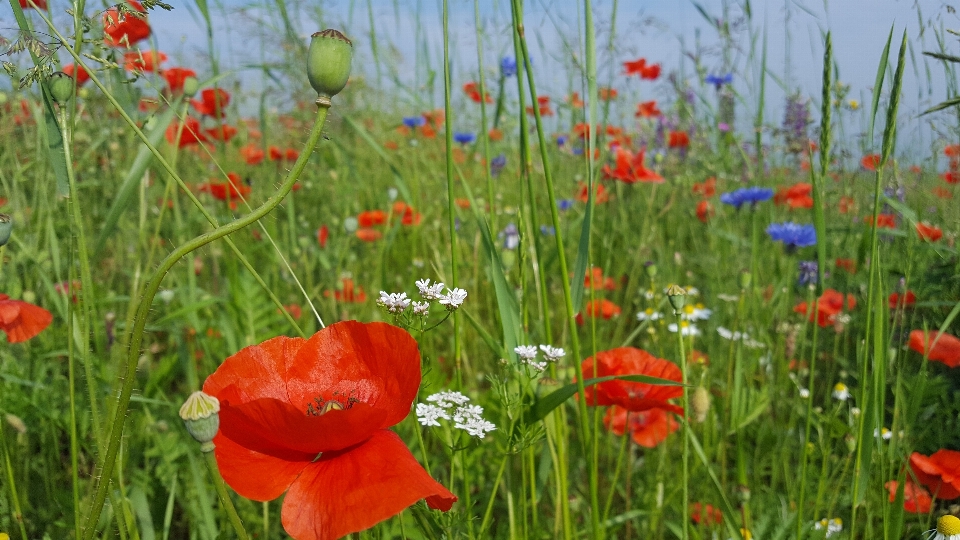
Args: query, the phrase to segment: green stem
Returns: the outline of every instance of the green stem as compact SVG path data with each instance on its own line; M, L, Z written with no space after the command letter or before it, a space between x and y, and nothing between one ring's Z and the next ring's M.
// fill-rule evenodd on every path
M687 363L685 357L685 347L683 339L682 314L681 309L675 309L677 328L677 342L679 350L683 389L683 421L682 476L682 509L681 513L682 533L681 540L687 540L689 536L689 521L686 517L690 505L689 500L689 456L690 450L688 433L689 429L689 395L687 368Z
M85 524L83 540L92 540L95 533L95 528L109 488L109 479L115 466L124 426L124 420L129 405L135 379L134 375L147 318L153 300L165 275L181 258L207 244L239 230L259 220L275 208L290 191L306 166L313 151L320 139L330 105L329 99L320 98L317 103L319 107L315 123L303 151L277 192L251 213L197 237L177 248L166 257L146 286L139 303L131 334L125 370L120 375L123 382L117 404L107 449L93 502Z
M224 480L219 472L215 456L211 447L210 451L204 451L205 457L205 462L210 473L214 480L215 487L222 505L226 511L229 520L240 540L248 540L248 536L241 520L231 499Z
M4 425L0 424L0 449L3 453L4 463L13 509L13 519L18 525L21 535L22 540L29 540L26 532L19 498L16 486L16 482L7 444Z
M451 80L449 50L449 25L448 0L443 0L444 73L445 142L446 162L446 178L448 202L448 226L450 238L451 273L451 288L456 288L458 284L458 260L455 218L456 208L454 194L453 135L451 97ZM455 311L454 316L454 356L458 388L462 388L461 353L461 316Z

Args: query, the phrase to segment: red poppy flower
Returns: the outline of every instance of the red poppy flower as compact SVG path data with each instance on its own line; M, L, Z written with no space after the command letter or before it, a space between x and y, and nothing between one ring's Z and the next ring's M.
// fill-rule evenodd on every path
M637 382L629 382L617 379L600 383L585 389L585 397L587 405L596 406L616 405L633 412L659 408L679 414L683 414L683 408L666 402L666 400L682 396L682 388L678 386L654 385ZM597 353L596 374L594 376L594 356L584 360L581 365L581 375L584 379L620 375L643 375L681 382L681 372L678 366L667 360L658 358L643 350L631 347L622 347Z
M944 149L944 155L950 158L960 158L960 144L955 144L953 145L947 145Z
M942 179L948 183L953 184L960 183L960 172L956 171L948 171L940 175Z
M256 165L262 162L265 156L263 149L252 143L244 146L240 149L240 153L246 163L250 165Z
M654 80L658 78L661 72L661 64L653 64L647 65L646 60L647 59L641 58L637 60L624 62L625 73L627 76L636 74L642 78L640 79Z
M326 225L322 225L317 232L317 240L320 248L325 248L327 244L329 236L329 227Z
M659 408L650 409L642 411L632 412L615 405L609 407L603 418L604 426L617 436L622 436L627 428L629 429L631 438L635 443L646 448L654 448L666 439L669 434L676 431L680 426L671 414Z
M368 228L360 228L356 230L355 235L359 240L366 242L374 242L382 238L382 233L376 229Z
M349 303L365 303L367 296L363 288L355 284L351 278L345 277L341 279L341 288L331 291L330 290L324 291L324 296L329 297L333 296L338 302Z
M612 302L606 299L598 299L587 303L585 310L586 316L590 317L601 316L603 319L608 320L621 314L621 308ZM578 324L583 324L583 314L577 313L576 320Z
M493 99L488 93L482 98L479 91L479 87L478 83L474 82L469 82L463 85L463 90L471 100L478 103L484 100L488 103L493 103Z
M689 146L689 136L686 132L680 131L670 131L668 141L668 146L671 148L685 148Z
M299 150L292 148L288 148L284 150L284 159L287 161L296 161L299 157L300 153Z
M245 197L252 192L252 188L244 183L238 174L232 172L228 174L229 182L210 182L200 186L200 191L210 193L214 198L224 201L232 201L239 198L241 195Z
M939 499L950 500L960 497L960 452L946 449L941 449L928 457L915 451L910 458L910 465L919 482L927 488Z
M696 215L698 219L703 223L707 223L710 217L714 215L715 211L711 203L707 200L703 200L698 203L696 210Z
M230 357L205 381L203 391L220 399L220 429L214 440L216 462L225 481L240 495L258 501L273 500L285 492L281 518L286 533L299 540L333 540L370 527L394 515L423 498L431 508L448 511L457 498L424 470L397 435L388 429L407 417L421 380L418 344L405 330L386 324L346 321L329 326L307 339L280 336L247 348Z
M598 96L600 100L606 101L616 99L618 96L618 90L608 87L600 87L598 90Z
M51 324L53 318L51 313L44 308L19 300L10 300L8 295L0 293L0 329L6 334L8 343L17 343L29 340L37 335Z
M270 161L278 161L283 159L283 153L278 147L270 145L268 149L269 157Z
M191 69L179 67L173 67L162 71L162 75L165 79L168 85L170 92L174 94L182 93L185 80L189 77L196 77L195 71Z
M929 331L915 330L910 333L909 340L909 347L920 354L925 354L930 361L939 361L951 367L956 367L960 366L960 339L948 334Z
M291 316L295 320L299 319L302 315L302 309L300 305L296 304L290 304L283 307ZM280 313L280 309L278 307L278 313Z
M182 125L176 121L172 122L168 127L165 134L167 141L171 144L177 144L181 148L197 143L206 141L206 137L201 131L200 124L198 120L187 115ZM181 138L177 141L178 132Z
M209 88L201 91L201 100L189 100L194 109L201 114L219 119L223 117L224 111L230 100L230 95L225 90L218 88Z
M129 48L134 44L149 37L151 29L145 17L130 15L120 15L119 10L113 8L106 11L103 16L105 43L109 46L120 46ZM127 3L132 10L145 14L146 10L135 0L127 0Z
M574 92L568 97L568 102L572 108L584 108L584 103L580 96L578 92Z
M913 292L908 290L902 297L896 292L891 293L888 299L888 304L890 309L893 310L914 307L917 298Z
M892 214L878 214L876 222L879 228L888 228L892 229L896 228L896 217ZM864 218L864 222L872 226L873 224L873 216L868 216Z
M384 147L387 149L392 150L398 150L399 146L397 142L393 141L388 141L384 143Z
M875 172L880 162L881 158L880 154L870 154L862 157L861 162L861 166L866 170Z
M924 222L918 222L916 226L916 230L921 240L929 242L935 242L942 238L943 234L942 229L936 226L928 224Z
M238 132L237 128L227 124L222 124L222 125L209 129L205 130L205 133L208 138L214 140L221 140L226 142L232 139Z
M644 149L640 149L636 155L623 148L618 148L616 152L615 162L616 166L613 170L608 165L604 165L603 170L603 174L608 178L616 179L630 184L638 182L642 182L663 183L665 179L653 171L646 168L644 163L645 159L645 153Z
M856 306L856 300L852 294L847 294L846 297L841 293L833 289L828 289L818 298L817 320L817 324L823 328L834 323L838 315L845 310L853 310ZM809 320L813 323L814 317L814 310L808 306L808 302L802 302L794 307L794 312L802 314L809 315Z
M613 278L604 276L602 268L596 267L592 267L590 271L586 272L584 278L584 287L588 288L608 290L616 290L616 283Z
M713 526L722 524L722 513L720 509L708 504L703 504L699 502L695 502L690 505L690 516L692 521L697 524L703 524L707 526Z
M703 182L693 184L691 191L695 194L699 194L707 198L714 196L716 192L716 185L717 181L715 177L710 177Z
M609 201L610 197L609 193L603 185L598 182L595 183L594 202L596 204L601 204ZM576 200L585 203L588 201L588 191L587 184L581 181L578 185L578 189L575 196Z
M634 116L640 118L645 118L661 116L662 112L658 109L656 101L648 101L637 104L637 109Z
M387 216L385 212L381 210L372 210L361 212L357 217L359 227L365 228L385 224Z
M19 0L20 7L23 9L33 8L35 6L40 9L46 10L48 9L47 5L46 0Z
M939 198L944 199L953 199L953 194L949 190L944 188L940 186L935 186L930 192Z
M77 72L76 77L76 84L78 87L83 85L90 79L90 75L85 68L81 66ZM63 66L62 72L71 77L74 77L74 73L77 68L73 63Z
M835 262L836 267L844 270L851 274L856 274L856 261L852 259L846 258L837 258Z
M904 511L916 514L925 514L929 513L932 505L932 500L925 488L914 483L912 479L908 475L904 488ZM885 483L885 487L889 493L889 502L895 502L899 484L896 480L892 480Z
M800 182L789 187L780 189L774 197L774 202L778 205L786 203L792 208L813 208L813 200L810 196L812 192L812 185L804 182Z
M838 208L840 213L848 213L855 208L855 200L851 197L846 196L842 196L839 201Z
M537 100L538 104L538 109L540 116L553 116L554 113L550 106L550 98L547 96L538 96ZM533 107L529 105L526 109L527 113L531 116L535 116Z
M134 72L138 71L147 72L155 72L161 63L167 60L167 56L164 52L151 51L144 51L128 52L124 54L124 68L128 71Z

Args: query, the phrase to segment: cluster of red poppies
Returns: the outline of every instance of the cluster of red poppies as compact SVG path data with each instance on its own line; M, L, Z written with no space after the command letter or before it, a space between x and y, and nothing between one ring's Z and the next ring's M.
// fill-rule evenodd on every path
M910 467L903 487L905 512L924 514L930 513L934 497L940 500L952 500L960 498L960 452L946 449L942 449L929 456L915 452L911 456L909 461ZM895 500L899 485L898 481L890 480L885 485L889 492L889 499L891 503Z
M716 185L717 181L715 177L710 177L704 181L693 185L691 190L693 194L702 196L696 207L696 215L699 221L706 224L715 213L714 207L709 199L716 195Z

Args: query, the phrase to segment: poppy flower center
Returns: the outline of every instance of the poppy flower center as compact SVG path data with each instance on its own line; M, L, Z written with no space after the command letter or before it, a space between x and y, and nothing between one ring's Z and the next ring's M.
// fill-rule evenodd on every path
M313 402L307 404L306 416L321 416L331 411L340 411L348 409L352 407L354 403L360 401L352 396L343 401L336 399L325 400L323 397L317 396Z

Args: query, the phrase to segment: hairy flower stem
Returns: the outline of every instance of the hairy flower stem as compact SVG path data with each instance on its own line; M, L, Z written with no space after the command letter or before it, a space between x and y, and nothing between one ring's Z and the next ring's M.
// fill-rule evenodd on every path
M212 450L204 452L206 465L213 479L218 496L237 535L240 540L248 540L248 536L243 526L243 524L231 499L224 480L219 472L215 456Z
M265 216L277 206L291 190L305 168L309 159L320 139L330 105L329 100L318 100L318 112L313 128L301 154L277 192L251 213L197 237L175 249L161 262L160 266L146 285L138 306L128 348L127 361L120 375L122 382L106 453L102 464L96 492L84 526L84 540L92 540L96 532L96 525L109 488L109 479L115 466L123 432L124 420L129 405L135 379L135 372L147 318L151 305L163 279L174 264L188 254L213 241L240 230Z
M675 312L677 328L676 336L680 359L680 367L682 376L683 392L683 423L682 428L683 432L682 465L682 533L681 540L689 539L689 520L685 517L689 507L689 466L690 440L688 432L690 428L689 423L689 395L687 368L687 364L685 356L685 347L683 339L682 310L676 309ZM628 425L625 431L629 431Z

